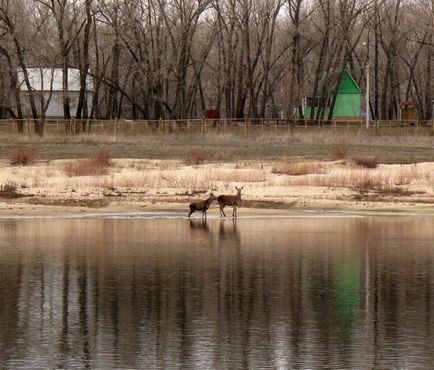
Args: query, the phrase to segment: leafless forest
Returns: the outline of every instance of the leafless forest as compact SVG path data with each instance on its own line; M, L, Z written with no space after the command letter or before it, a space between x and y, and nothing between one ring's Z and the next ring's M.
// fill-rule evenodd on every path
M206 109L218 109L221 116L233 118L290 116L301 107L302 98L308 95L331 97L336 80L344 68L349 69L363 90L366 83L366 67L370 67L370 106L373 118L392 119L397 118L400 101L414 101L419 119L431 119L434 84L434 0L37 0L0 0L0 118L12 116L23 118L16 70L22 70L25 84L29 87L27 68L78 68L80 72L80 93L77 105L77 118L100 118L113 119L126 116L140 119L201 117ZM63 110L65 118L70 118L70 103L66 87L68 75L63 73ZM28 97L31 104L33 118L38 119L36 92L29 89ZM95 92L87 103L86 80L91 75Z

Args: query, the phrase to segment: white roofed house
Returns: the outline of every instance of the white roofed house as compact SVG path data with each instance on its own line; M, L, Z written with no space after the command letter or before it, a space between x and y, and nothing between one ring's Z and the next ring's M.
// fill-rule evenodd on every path
M37 110L40 117L48 119L53 118L64 118L63 97L63 72L61 68L27 68L27 71L32 92ZM69 102L70 112L71 117L76 117L77 107L80 91L80 72L78 69L68 68L68 83L67 94ZM18 69L18 76L19 92L23 115L24 117L32 117L28 88L24 80L24 75L22 71ZM88 74L86 84L86 103L84 108L90 112L93 90L92 78Z

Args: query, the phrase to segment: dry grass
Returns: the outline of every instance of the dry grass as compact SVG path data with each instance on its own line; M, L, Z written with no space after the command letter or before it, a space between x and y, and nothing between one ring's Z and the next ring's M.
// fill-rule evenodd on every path
M12 182L6 182L5 184L1 185L0 186L0 198L17 198L22 196L23 195L18 192L18 185Z
M398 186L408 186L413 185L430 186L434 186L434 175L428 170L420 170L413 167L411 168L404 168L393 171L385 171L369 169L348 169L337 171L331 171L326 174L312 174L296 177L279 177L268 182L267 185L282 186L304 186L317 187L340 188L347 188L357 190L365 190L370 189L374 190L385 189L389 189Z
M243 182L262 182L266 180L265 172L261 170L247 169L222 169L220 170L209 170L204 173L205 178L209 181L217 181L226 183Z
M159 196L169 199L177 194L191 194L197 191L214 191L218 193L229 191L235 185L247 185L247 199L264 200L276 199L289 200L296 192L306 194L306 198L319 199L324 196L334 199L344 193L348 194L354 191L375 191L379 194L393 195L414 194L421 191L432 199L432 190L434 186L434 174L432 164L404 165L382 165L375 169L367 169L344 166L340 163L322 162L316 167L314 162L296 162L290 163L300 165L302 169L287 171L291 174L276 173L275 169L282 163L248 161L235 164L210 164L194 167L183 165L181 161L138 161L130 159L113 161L116 167L109 172L110 168L102 165L112 162L93 158L76 161L52 161L48 165L40 163L26 167L4 167L0 173L0 184L7 181L17 184L22 194L43 194L47 197L55 197L59 199L117 196L121 194L135 194L138 198ZM65 168L75 169L73 175L65 176Z
M272 168L272 173L280 174L284 174L294 176L301 176L309 174L316 174L325 173L325 170L321 164L312 162L294 162L288 161L284 163L276 166Z
M353 158L357 165L367 168L377 168L377 167L379 163L379 157L377 156L369 156L365 157L359 157Z
M23 146L12 149L9 154L9 163L14 166L18 165L25 166L33 163L39 156L39 151L35 148L26 146Z
M4 193L7 192L16 192L18 187L17 184L16 184L12 182L6 182L5 184L1 185L0 186L0 192Z
M93 132L80 135L69 136L59 132L55 135L48 132L42 139L34 135L0 134L0 158L8 158L9 151L18 146L32 146L38 149L47 160L84 158L91 148L108 148L115 158L169 159L185 161L191 150L198 147L205 148L208 154L207 160L226 161L252 159L262 160L271 159L284 159L295 156L321 160L330 157L331 146L339 146L343 143L351 143L351 153L361 157L382 153L382 163L401 163L430 162L434 161L432 146L433 137L415 130L381 130L377 132L357 129L337 131L328 128L307 130L300 128L291 133L287 128L260 129L253 127L247 131L243 128L212 129L208 131L176 131L172 133L160 133L149 130L128 135ZM342 153L337 157L343 157Z
M306 186L323 187L340 188L363 189L372 189L381 188L389 184L391 175L372 173L366 170L357 170L355 171L347 171L340 174L308 176L306 177L293 179L290 185L297 186Z
M416 168L415 167L411 167L410 169L401 170L398 176L397 176L395 180L395 184L399 186L408 185L418 177L418 172Z
M227 162L233 161L234 157L234 153L232 151L226 150L223 150L213 153L211 159L216 161Z
M194 147L196 148L192 148L186 160L186 164L191 165L198 165L203 164L208 157L208 153L206 149L198 147Z
M109 172L109 168L111 165L111 159L108 150L104 149L101 149L95 152L91 158L78 160L71 162L67 163L64 167L65 173L69 176L88 176L97 175L95 176L107 175Z
M333 144L330 149L330 157L334 160L347 159L351 148L350 144L344 141Z
M103 148L95 152L91 159L97 164L102 167L110 167L112 164L111 155L107 148Z

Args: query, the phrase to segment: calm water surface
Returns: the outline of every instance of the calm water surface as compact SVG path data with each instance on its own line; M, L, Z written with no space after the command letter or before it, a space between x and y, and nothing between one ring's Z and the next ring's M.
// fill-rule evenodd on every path
M0 368L190 368L201 369L338 367L343 368L432 368L434 363L434 217L307 217L282 219L254 219L191 221L184 219L126 219L1 220L0 226Z

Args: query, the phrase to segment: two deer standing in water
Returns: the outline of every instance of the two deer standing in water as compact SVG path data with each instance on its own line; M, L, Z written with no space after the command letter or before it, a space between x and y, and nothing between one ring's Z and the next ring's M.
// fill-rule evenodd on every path
M202 211L202 217L206 217L206 213L212 202L217 199L219 204L220 212L220 216L226 217L224 210L224 206L233 206L233 212L232 216L237 218L237 208L241 201L241 192L243 187L239 188L235 187L237 191L237 195L221 195L217 197L212 193L210 193L210 197L205 200L191 203L189 207L190 209L188 216L190 219L191 214L196 211Z

